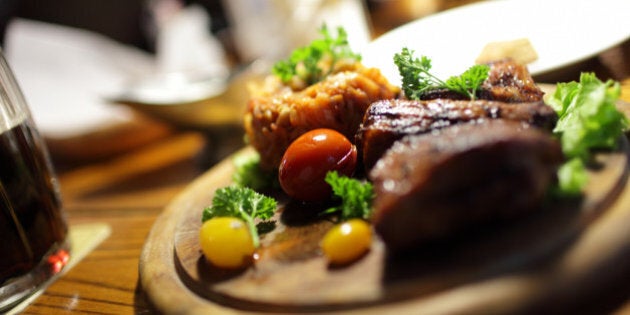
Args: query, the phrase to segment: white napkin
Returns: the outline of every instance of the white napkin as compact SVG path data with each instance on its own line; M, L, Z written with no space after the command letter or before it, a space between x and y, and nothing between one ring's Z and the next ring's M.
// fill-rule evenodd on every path
M79 29L22 19L13 20L6 31L5 55L28 102L37 125L45 136L55 138L69 138L93 132L105 127L131 121L133 117L131 110L125 107L108 104L106 98L120 93L131 81L166 72L196 70L208 74L216 73L224 76L228 70L222 45L211 34L209 28L209 17L203 8L196 6L171 8L157 23L156 51L154 55L134 47L124 45L99 34Z
M145 75L154 69L154 61L151 55L138 49L122 45L101 35L78 29L23 19L16 19L8 26L5 45L5 55L28 102L39 130L46 136L57 138L73 137L115 124L129 121L133 118L129 109L107 104L102 97L115 91L131 76Z

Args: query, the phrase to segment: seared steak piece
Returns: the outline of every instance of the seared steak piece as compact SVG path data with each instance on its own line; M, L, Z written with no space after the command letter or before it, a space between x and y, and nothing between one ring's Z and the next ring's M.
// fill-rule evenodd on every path
M475 122L491 119L502 119L518 121L549 130L553 129L557 120L557 115L553 109L542 102L522 103L509 103L481 100L472 101L464 100L437 99L425 101L395 100L384 100L373 103L368 109L356 137L356 143L361 154L365 168L369 170L392 144L406 135L428 133L446 127L460 123Z
M377 100L394 98L398 96L400 89L390 84L377 68L367 68L359 64L354 64L328 76L323 80L299 91L291 91L284 86L272 91L265 91L250 99L244 118L244 125L248 141L261 155L261 167L268 169L273 169L277 168L284 153L291 142L307 131L318 128L330 128L340 132L350 139L353 138L369 105Z
M550 184L555 180L556 169L563 159L559 143L549 135L539 130L511 121L491 120L481 124L465 124L452 126L433 133L408 136L394 144L368 174L374 185L375 194L373 222L378 233L393 252L409 249L426 242L452 235L476 224L509 218L538 209Z
M542 101L544 93L535 83L526 66L515 62L509 59L489 63L490 69L488 77L482 85L481 90L478 94L478 98L482 99L509 102L533 102Z

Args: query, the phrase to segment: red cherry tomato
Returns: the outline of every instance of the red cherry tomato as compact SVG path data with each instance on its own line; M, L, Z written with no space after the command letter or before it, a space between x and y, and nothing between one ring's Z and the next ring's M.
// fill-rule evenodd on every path
M331 129L316 129L308 132L299 137L290 144L282 158L279 170L279 181L283 190L292 198L305 201L322 201L331 197L331 186L325 182L325 177L328 172L335 170L341 175L351 176L354 172L357 160L357 149L343 134Z

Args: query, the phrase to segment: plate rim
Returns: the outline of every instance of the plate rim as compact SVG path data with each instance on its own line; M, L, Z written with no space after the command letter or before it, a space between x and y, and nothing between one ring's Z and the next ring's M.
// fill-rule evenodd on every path
M361 51L363 58L367 65L379 68L391 82L399 82L400 78L391 72L393 61L387 67L383 67L383 59L392 60L393 54L385 58L384 53L388 50L381 47L388 47L388 43L400 40L424 31L425 25L430 26L438 22L445 22L452 17L471 12L476 13L489 8L494 9L504 6L518 8L525 6L532 7L543 5L551 6L558 11L563 5L570 4L574 7L581 5L576 9L584 9L592 2L581 0L555 0L551 1L541 0L489 0L487 1L475 2L436 13L410 21L379 36L365 46ZM623 30L619 30L614 39L609 39L605 45L589 49L584 53L557 61L552 65L538 67L536 61L527 65L532 76L546 75L587 60L630 39L630 31L623 34ZM607 7L614 6L616 11L630 10L630 2L609 0L603 0ZM439 73L451 75L460 73L466 70L465 66L470 66L474 64L474 57L481 53L481 49L486 42L479 44L479 49L470 62L462 63L463 68ZM434 60L444 59L439 56L428 56ZM630 19L625 19L629 22L625 22L630 29ZM402 49L402 44L397 49ZM500 38L496 40L508 40Z

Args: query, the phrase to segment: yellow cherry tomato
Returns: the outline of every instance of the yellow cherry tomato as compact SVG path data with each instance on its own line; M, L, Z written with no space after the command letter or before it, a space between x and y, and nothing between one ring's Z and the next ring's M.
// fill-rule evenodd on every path
M360 257L369 250L372 242L372 231L370 226L366 221L359 219L352 219L343 223L333 226L325 235L321 243L321 248L324 254L330 263L336 265L342 265L352 262Z
M229 217L216 217L204 222L200 231L200 245L203 253L207 260L218 267L234 269L242 267L251 261L255 250L252 238L245 222L237 218Z

